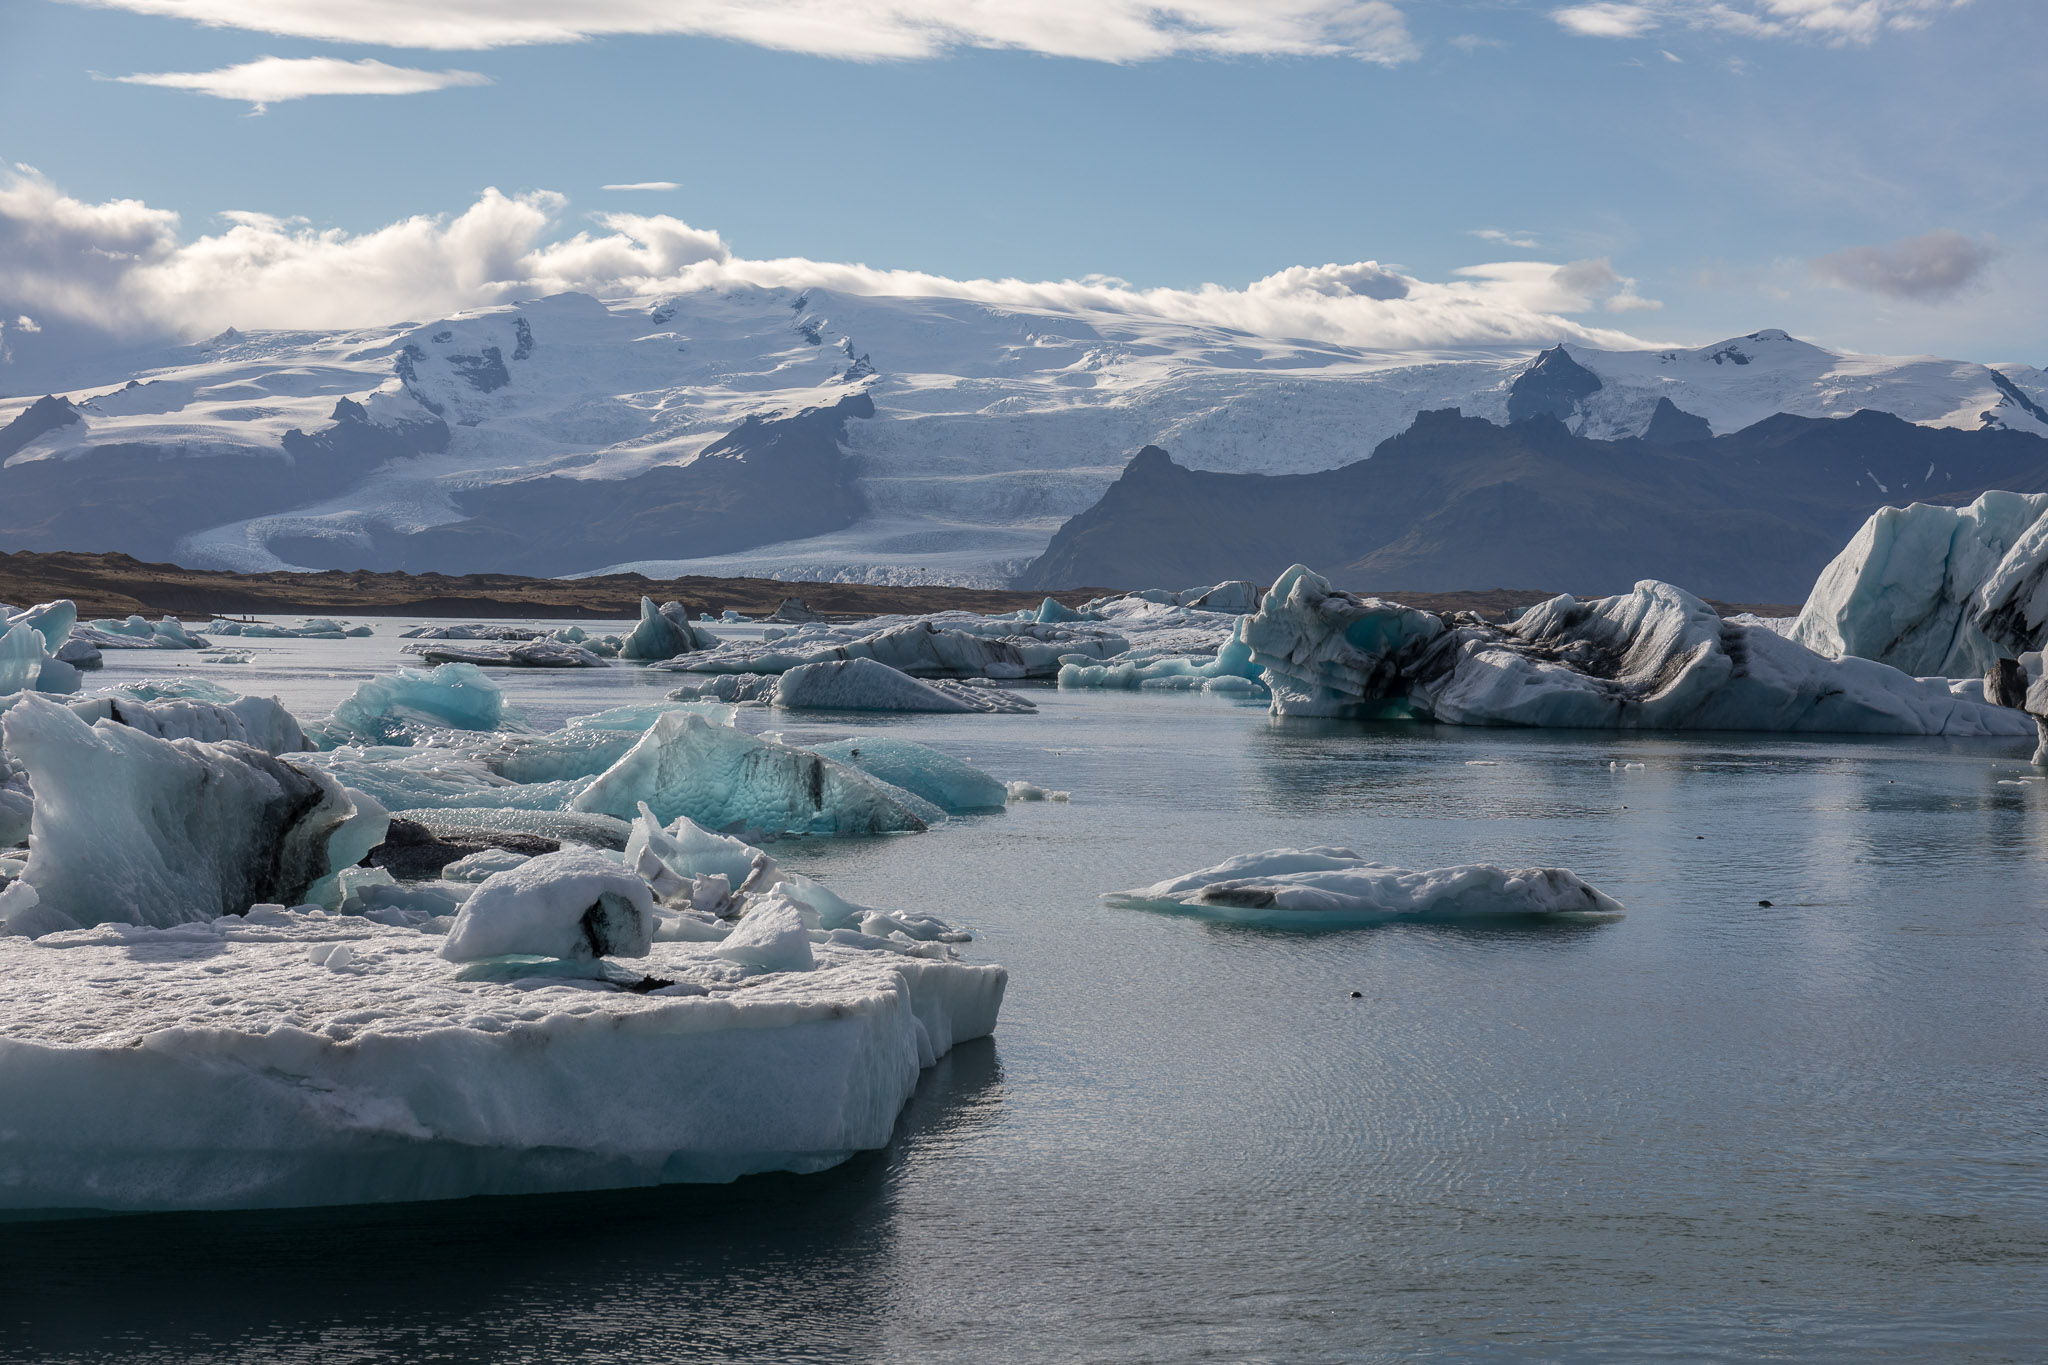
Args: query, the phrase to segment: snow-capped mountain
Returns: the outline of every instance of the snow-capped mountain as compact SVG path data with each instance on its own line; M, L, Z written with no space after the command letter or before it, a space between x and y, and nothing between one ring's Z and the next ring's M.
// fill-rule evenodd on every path
M1062 522L1094 504L1138 447L1156 443L1187 469L1242 473L1308 473L1358 461L1424 411L1453 408L1498 422L1543 411L1592 438L1638 435L1655 421L1699 421L1720 435L1779 412L1834 417L1871 407L1929 426L2048 432L2048 375L2025 366L1841 355L1770 330L1695 350L1498 352L1400 356L1121 314L1037 312L943 298L877 297L753 288L682 296L653 306L564 295L412 325L338 333L225 333L203 344L111 364L103 379L39 402L34 394L0 401L0 548L112 549L237 570L362 567L564 573L605 570L999 584L1040 553Z

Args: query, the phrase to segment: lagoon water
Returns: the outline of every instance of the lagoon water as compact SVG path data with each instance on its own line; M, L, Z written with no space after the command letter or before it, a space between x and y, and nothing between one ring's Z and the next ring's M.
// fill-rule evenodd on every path
M995 774L1073 791L1072 804L1027 804L900 839L778 844L777 855L859 900L945 916L979 931L967 953L1013 973L1000 1030L929 1071L891 1146L822 1175L598 1194L372 1208L0 1223L0 1361L696 1361L2031 1360L2048 1338L2048 800L2020 742L1548 733L1270 720L1261 709L1202 696L1038 691L1036 717L816 717L745 708L740 724L804 741L884 729L969 757ZM1478 861L1569 866L1630 908L1616 923L1524 929L1423 926L1286 934L1100 906L1098 895L1271 846L1338 844L1409 868ZM258 662L239 669L162 654L110 656L105 682L184 667L316 717L397 656L391 621L370 641L251 641ZM660 694L664 676L624 668L502 678L536 724Z

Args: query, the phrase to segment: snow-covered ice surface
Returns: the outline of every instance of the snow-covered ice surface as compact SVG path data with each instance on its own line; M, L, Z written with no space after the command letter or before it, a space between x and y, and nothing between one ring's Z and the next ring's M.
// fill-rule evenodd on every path
M550 473L606 480L692 459L749 415L827 405L860 388L874 397L876 417L847 423L847 446L867 515L842 531L715 556L588 566L649 574L770 574L789 579L1000 584L1043 550L1060 523L1095 503L1137 448L1157 443L1191 469L1294 474L1360 460L1424 409L1456 408L1497 421L1506 418L1508 386L1532 359L1528 351L1376 352L1120 314L1060 312L941 299L739 288L654 301L560 296L388 328L335 333L244 332L165 352L69 392L83 418L32 441L9 462L68 458L89 446L140 441L197 453L278 448L287 430L324 431L340 398L360 402L370 423L422 422L438 408L451 431L447 449L392 462L360 489L276 514L194 530L179 548L185 562L253 571L283 566L267 542L282 535L349 539L371 524L413 531L456 521L458 490ZM2039 371L1930 358L1849 356L1766 330L1696 349L1630 352L1564 348L1601 382L1574 422L1590 437L1640 434L1662 397L1727 433L1779 411L1830 417L1876 407L1925 424L2043 431ZM476 381L494 347L507 382ZM18 415L36 395L0 400L0 424Z
M1230 858L1214 866L1134 890L1105 894L1105 903L1121 907L1162 909L1235 923L1281 928L1330 928L1393 923L1520 919L1532 916L1585 919L1621 918L1624 907L1568 870L1553 868L1511 869L1482 864L1413 871L1373 862L1346 848L1278 849Z
M633 967L670 983L647 992L620 991L598 974L513 976L461 969L440 957L441 937L355 918L278 910L158 931L118 925L38 939L0 938L0 976L10 984L10 1007L0 1026L0 1086L8 1113L0 1150L0 1205L10 1209L89 1207L127 1209L271 1207L726 1180L761 1170L821 1171L862 1149L883 1146L921 1070L957 1043L992 1031L1006 981L1003 969L823 942L812 971L762 971L699 944L656 944Z
M762 851L848 903L973 927L962 957L1010 969L999 1029L926 1070L883 1150L813 1176L378 1208L0 1224L0 1357L54 1365L139 1361L696 1360L1355 1359L1553 1359L1633 1365L1647 1353L1689 1358L2031 1358L2048 1327L2036 1288L2048 1232L2048 1152L2034 1079L2048 1019L2033 893L2048 847L2048 783L2028 780L2032 739L1566 731L1279 717L1230 697L1028 685L1037 715L806 714L742 707L735 724L804 747L903 738L1000 777L1072 792L1072 804L1024 803L901 839L786 839ZM339 966L314 943L212 942L212 923L95 947L10 944L5 952L77 957L135 992L76 991L77 1018L121 1043L120 1017L159 1001L242 1097L197 1137L245 1144L217 1189L266 1179L244 1116L275 1098L299 1134L390 1117L354 1087L398 1004L505 1023L503 1035L423 1028L470 1051L431 1090L458 1104L516 1080L522 1105L475 1115L542 1130L574 1099L594 1114L618 1097L678 1112L690 1093L639 1072L598 1091L595 1038L681 1028L702 1005L832 1013L816 994L834 971L874 970L880 995L935 960L811 942L817 966L716 996L732 964L707 941L662 940L613 969L704 986L709 998L455 981L434 936L360 920L306 918L351 947ZM1098 898L1253 850L1332 845L1406 868L1566 866L1629 908L1621 922L1397 923L1309 935L1104 907ZM221 676L315 719L394 665L401 621L377 620L374 640L252 640L246 668L220 671L173 651L113 655L91 684ZM492 675L530 737L601 712L642 726L677 676L618 668ZM60 1092L110 1136L154 1112L204 1125L183 1092L115 1086ZM678 1034L676 1068L772 1041L773 1029ZM419 1155L419 1189L478 1154L401 1136L376 1140ZM116 1080L172 1061L160 1048L107 1047ZM575 1070L508 1074L515 1035L534 1069L558 1049ZM230 1044L242 1015L303 1026ZM767 1113L756 1064L731 1091ZM843 1039L869 1027L863 1015L805 1035ZM573 1152L558 1169L587 1173L614 1159ZM11 992L9 1019L56 1008ZM802 1096L829 1129L832 1090ZM461 819L566 818L479 810Z

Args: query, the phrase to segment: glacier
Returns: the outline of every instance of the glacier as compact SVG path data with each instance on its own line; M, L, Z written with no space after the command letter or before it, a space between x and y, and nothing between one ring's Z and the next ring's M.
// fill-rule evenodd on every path
M1568 870L1552 868L1512 869L1480 863L1417 872L1368 861L1348 848L1318 847L1306 849L1279 849L1235 857L1217 865L1129 891L1105 894L1104 903L1119 907L1164 910L1234 923L1279 928L1329 928L1416 922L1468 921L1472 919L1594 921L1618 918L1626 913L1621 905Z

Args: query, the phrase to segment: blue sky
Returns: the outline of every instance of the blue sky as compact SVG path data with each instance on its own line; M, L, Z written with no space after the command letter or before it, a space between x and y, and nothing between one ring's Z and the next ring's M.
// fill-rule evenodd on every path
M1431 282L1489 262L1607 261L1620 284L1589 294L1586 324L1687 343L1774 325L1839 347L2048 364L2048 175L2048 7L2031 0L1671 0L1567 6L1499 0L1326 0L1282 32L1236 0L1199 0L1174 27L1135 40L1085 31L1113 3L1019 0L981 30L934 32L920 3L819 6L858 32L824 34L795 0L734 21L714 5L472 3L394 9L450 16L431 34L397 29L373 2L324 6L313 0L9 0L0 13L0 160L30 167L68 202L138 201L176 214L181 240L222 232L229 209L360 234L414 215L461 215L485 188L561 194L548 232L566 237L605 211L671 216L719 233L733 252L977 277L1059 280L1106 274L1146 287L1242 286L1290 266L1373 260ZM320 94L266 104L111 77L214 74L267 56L288 60L267 77L285 88L335 79L291 62L319 58L462 76L451 88L404 94ZM717 33L624 33L504 45L508 15L670 11ZM767 45L914 50L911 55L852 61ZM16 265L12 294L42 303L63 293ZM605 184L676 181L674 191L605 191ZM342 81L420 79L354 69Z

